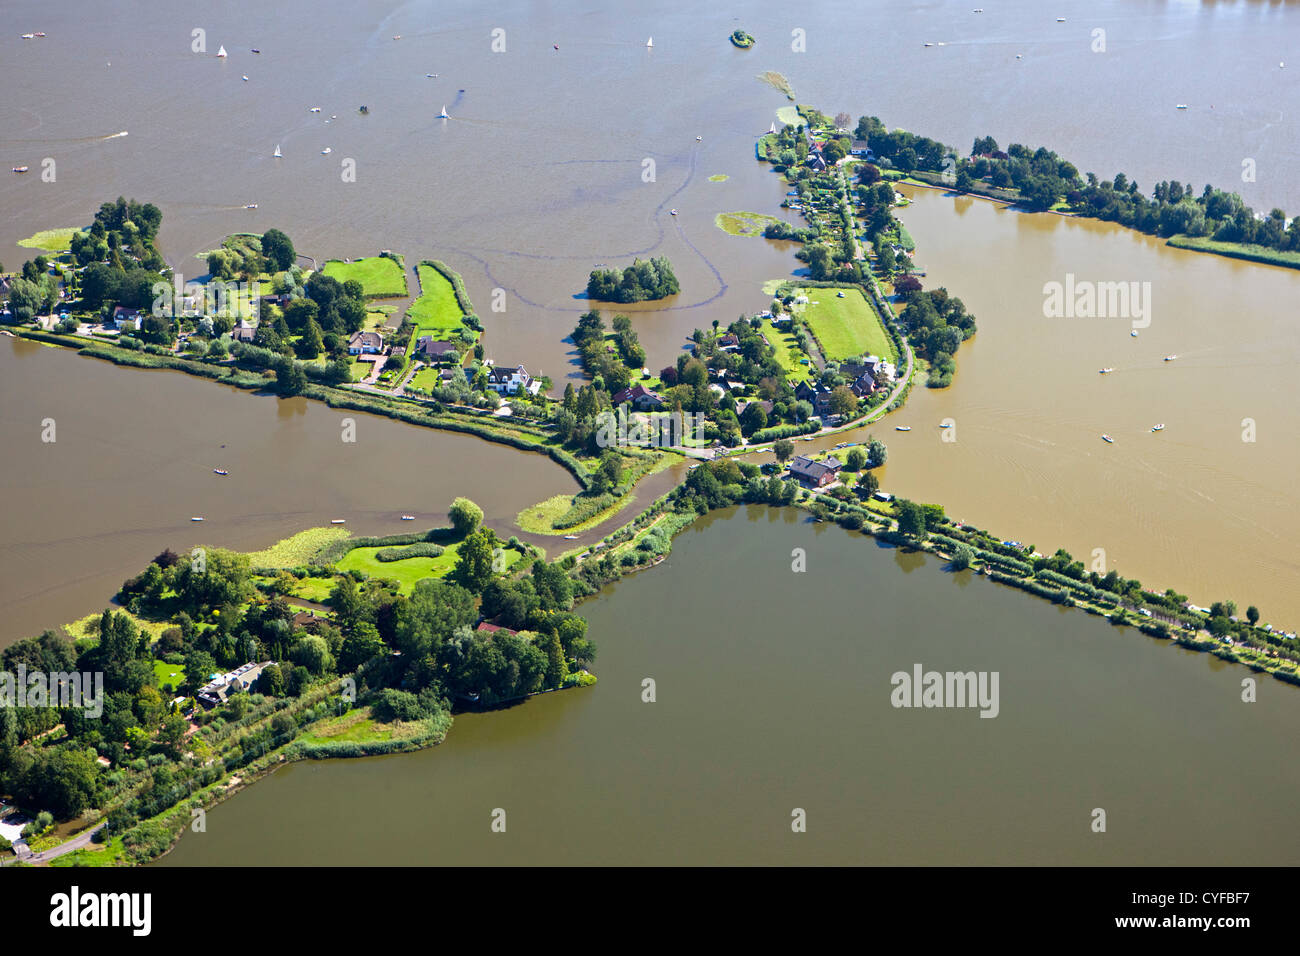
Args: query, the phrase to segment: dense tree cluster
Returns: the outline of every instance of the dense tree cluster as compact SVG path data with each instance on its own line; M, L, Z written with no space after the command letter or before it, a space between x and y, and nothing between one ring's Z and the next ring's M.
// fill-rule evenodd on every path
M681 289L669 262L665 257L655 257L649 260L636 259L633 264L620 271L616 269L595 269L590 272L586 293L589 299L596 301L627 303L658 299L677 294Z

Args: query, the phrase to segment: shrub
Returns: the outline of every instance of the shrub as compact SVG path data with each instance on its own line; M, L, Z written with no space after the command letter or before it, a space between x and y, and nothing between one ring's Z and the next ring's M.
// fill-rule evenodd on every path
M381 562L392 562L417 557L437 557L444 553L444 547L430 542L420 542L402 547L396 547L384 548L375 553L375 559Z

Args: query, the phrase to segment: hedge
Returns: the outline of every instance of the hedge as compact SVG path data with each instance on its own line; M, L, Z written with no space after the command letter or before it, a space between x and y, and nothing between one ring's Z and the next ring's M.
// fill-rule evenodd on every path
M407 558L422 557L435 558L443 554L445 549L441 546L431 542L425 541L408 545L404 547L393 547L380 549L375 555L376 560L383 562L399 561Z
M759 430L748 440L751 445L764 443L785 438L808 434L819 431L822 426L820 422L811 419L801 424L785 424Z

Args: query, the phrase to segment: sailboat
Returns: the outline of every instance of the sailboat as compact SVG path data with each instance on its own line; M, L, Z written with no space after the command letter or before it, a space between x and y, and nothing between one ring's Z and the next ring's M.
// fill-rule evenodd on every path
M646 47L648 48L652 48L653 46L653 38L651 37L647 39Z
M447 112L444 104L438 118L444 119L448 119L449 115Z
M282 153L281 148L279 144L276 145L273 155L274 158L282 158Z
M217 58L226 58L228 55L224 47L222 45L216 55Z
M770 127L768 133L770 134L774 134L777 132L776 127L774 121Z

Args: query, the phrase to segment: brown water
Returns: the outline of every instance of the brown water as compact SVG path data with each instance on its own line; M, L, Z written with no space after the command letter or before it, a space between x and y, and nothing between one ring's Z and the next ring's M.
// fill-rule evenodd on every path
M1300 842L1288 820L1300 780L1297 689L1264 678L1257 703L1241 703L1241 681L1250 672L1022 595L830 526L813 526L796 512L752 508L706 518L683 536L665 564L624 581L581 608L600 647L599 683L592 689L541 696L504 712L458 717L446 744L429 751L379 759L294 764L208 812L206 833L186 833L164 865L501 864L1295 864ZM999 671L1000 713L989 720L968 709L894 709L890 675L918 663L927 669ZM808 573L790 572L793 547L807 550ZM1094 808L1107 811L1106 834L1089 830ZM791 832L793 809L807 811L807 833ZM657 702L642 703L642 680L654 678ZM490 832L492 813L506 811L506 833Z
M122 368L60 349L0 338L0 373L6 398L0 408L0 440L9 452L0 475L0 603L5 609L0 645L101 610L120 584L166 547L181 551L201 544L255 551L300 530L343 518L355 534L386 534L443 524L452 498L466 494L484 506L490 525L508 536L515 514L528 504L577 487L571 475L547 458L479 440L346 411L303 400L255 396L180 373ZM54 443L42 442L43 420L54 419ZM355 421L355 443L342 441L345 418ZM402 522L402 513L417 515L416 523ZM229 477L213 475L214 467L229 470Z
M918 189L902 217L918 243L917 263L926 269L929 286L944 285L978 316L979 334L959 351L956 383L946 391L914 387L906 407L873 429L891 448L883 484L917 499L944 503L949 514L1046 550L1064 547L1091 566L1094 549L1103 549L1106 565L1161 589L1172 586L1204 605L1224 597L1258 605L1266 620L1293 630L1300 622L1300 598L1295 589L1300 519L1292 506L1300 457L1300 385L1293 373L1300 359L1300 334L1290 305L1300 296L1300 273L1167 248L1160 241L1103 223L1016 212L990 203ZM1080 280L1150 282L1150 325L1131 338L1132 321L1121 318L1045 318L1043 284L1064 281L1068 272ZM1254 421L1254 441L1244 441L1246 418ZM948 434L936 427L947 418L956 423ZM897 422L912 425L911 433L894 432Z

